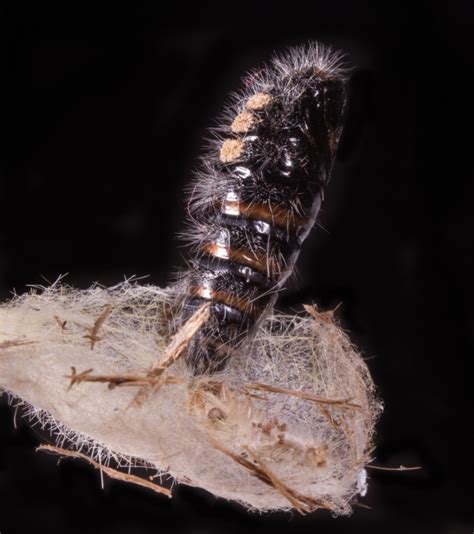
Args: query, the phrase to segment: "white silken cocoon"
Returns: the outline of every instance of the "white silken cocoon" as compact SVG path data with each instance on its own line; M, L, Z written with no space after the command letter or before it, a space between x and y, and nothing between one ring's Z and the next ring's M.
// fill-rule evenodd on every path
M329 312L323 315L310 307L305 315L284 315L273 312L242 351L232 357L224 371L208 376L193 378L176 350L170 361L169 348L177 329L174 319L181 303L179 286L164 289L127 282L111 288L93 287L83 292L58 283L15 298L0 308L0 390L28 405L28 415L50 429L59 446L80 451L103 465L118 460L120 465L146 465L180 483L200 487L217 496L237 502L254 511L297 510L303 513L326 507L336 515L350 513L353 500L366 493L366 465L370 460L374 425L381 410L367 366ZM161 368L156 364L166 358L168 363Z

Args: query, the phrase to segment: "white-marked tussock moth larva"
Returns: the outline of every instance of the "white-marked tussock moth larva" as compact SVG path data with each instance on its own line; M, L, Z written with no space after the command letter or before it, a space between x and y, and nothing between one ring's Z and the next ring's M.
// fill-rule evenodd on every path
M188 347L187 362L196 375L221 369L230 355L245 341L275 302L279 290L292 271L302 243L315 223L334 160L341 129L345 100L345 71L341 62L341 55L316 42L302 47L291 49L285 55L275 57L269 66L250 75L244 88L227 111L222 125L214 130L212 143L194 183L189 208L191 221L188 238L191 243L190 268L186 275L187 295L182 315L183 321L207 300L211 303L211 318L194 337Z

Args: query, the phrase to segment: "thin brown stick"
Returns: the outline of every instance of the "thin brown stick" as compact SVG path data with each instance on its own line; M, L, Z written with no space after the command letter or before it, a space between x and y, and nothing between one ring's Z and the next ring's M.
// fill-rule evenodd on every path
M340 302L333 310L329 310L325 312L320 312L313 306L305 304L303 306L307 313L311 315L315 320L323 322L332 326L334 325L334 315L340 306L341 304Z
M364 467L377 470L390 471L401 471L399 472L408 471L414 471L422 469L422 466L412 466L408 467L401 465L398 467L387 467L372 465L367 465Z
M148 375L156 377L161 375L169 367L182 355L190 340L195 334L204 322L206 322L209 317L209 303L202 305L173 337L166 350L163 358L155 362Z
M327 419L334 430L338 431L340 428L340 423L337 422L332 415L328 409L324 405L320 405L320 410L323 416Z
M38 343L35 341L29 341L9 340L5 340L7 341L0 342L0 349L6 349L14 347L26 345Z
M359 405L351 402L352 398L342 399L330 399L307 392L303 391L293 390L281 387L272 386L270 385L257 382L252 382L250 383L246 383L243 387L247 389L252 389L284 394L294 396L299 398L317 403L343 408L357 409L359 410L363 408Z
M114 479L131 483L150 489L157 493L165 495L169 498L173 497L171 491L159 485L137 476L121 472L109 467L102 465L86 455L77 451L73 451L47 444L43 444L37 447L36 451L48 451L60 455L85 460L95 468L105 473L110 477Z
M354 506L355 506L366 509L370 510L374 510L373 509L371 506L364 504L363 504L359 502L354 502Z
M256 453L247 448L245 449L255 462L250 461L229 449L211 437L210 442L214 448L224 453L237 463L249 471L254 476L266 484L272 487L282 494L299 513L303 515L306 513L311 512L318 508L332 509L332 506L327 502L303 495L288 486L278 478L264 462L260 459Z
M83 381L85 381L86 377L93 371L92 367L80 373L76 373L76 368L73 366L71 366L71 375L67 376L69 377L71 381L69 387L68 386L68 391L77 383L79 383Z
M262 462L260 458L248 448L245 450L250 454L254 461L258 464L259 468L266 476L270 482L271 485L285 497L300 514L302 515L311 510L306 510L299 499L298 500L294 494L294 491L287 486L270 470L266 464Z
M99 331L102 326L107 318L110 314L112 310L112 306L109 304L102 313L96 320L93 326L90 330L90 334L84 335L84 338L90 339L91 343L91 350L93 350L95 343L101 340L103 336L98 336Z
M85 382L108 383L109 390L119 386L143 386L157 384L174 384L187 382L185 380L172 375L173 376L168 376L164 379L161 377L156 378L145 375L129 375L125 374L121 375L91 375L92 369L88 369L80 373L77 373L75 367L71 367L72 371L71 375L65 375L65 377L71 380L70 388L77 383Z
M313 497L307 496L300 493L296 490L288 486L278 479L275 475L256 453L248 448L245 449L260 466L263 471L266 472L269 477L272 481L276 481L283 486L284 490L290 494L295 499L306 506L306 512L311 512L319 508L323 508L331 511L334 507L328 502L322 499L317 499Z
M165 371L183 355L189 342L199 329L209 318L209 302L200 307L173 337L164 353L163 357L153 364L147 376L154 378L160 377ZM131 404L138 406L142 404L147 397L149 393L154 392L159 387L159 383L154 385L151 391L147 386L143 386L137 393Z
M62 331L64 331L65 328L67 323L67 320L61 320L58 315L53 315L53 317L59 325L60 326Z
M292 506L297 509L300 513L304 513L298 501L292 497L292 495L284 490L285 486L275 477L272 479L267 472L266 472L259 466L251 462L245 458L227 448L215 440L211 438L210 441L215 448L228 456L237 463L249 471L254 476L266 484L275 488L287 498Z

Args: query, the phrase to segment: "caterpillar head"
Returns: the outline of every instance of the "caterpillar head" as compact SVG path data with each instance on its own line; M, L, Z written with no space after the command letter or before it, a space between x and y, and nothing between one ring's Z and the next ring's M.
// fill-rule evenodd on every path
M246 91L238 101L235 109L228 114L231 122L223 128L226 137L220 146L220 162L226 171L239 176L245 169L244 178L253 177L289 185L300 184L304 187L323 186L328 180L341 133L345 102L345 76L341 64L340 56L316 43L305 47L290 50L286 56L275 58L271 65L265 69L258 71L248 78Z

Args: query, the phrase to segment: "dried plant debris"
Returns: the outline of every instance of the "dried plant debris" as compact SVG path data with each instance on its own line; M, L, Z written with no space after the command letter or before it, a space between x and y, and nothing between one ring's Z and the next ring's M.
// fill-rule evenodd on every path
M256 511L294 510L305 514L321 507L336 515L350 513L353 501L366 490L366 466L370 459L374 426L381 409L367 366L330 314L321 314L310 306L304 314L291 316L274 313L265 321L253 340L220 373L193 377L181 356L188 339L209 315L205 305L180 330L176 326L182 300L182 288L177 286L164 289L127 282L111 288L95 286L84 292L59 284L17 297L0 307L0 387L14 402L27 404L30 419L49 429L56 438L57 453L85 459L115 478L140 483L110 469L109 460L120 458L120 465L146 465L182 483L197 486ZM159 486L149 488L169 494Z
M70 457L85 460L95 468L105 472L109 477L141 486L171 498L172 494L170 490L150 481L129 473L125 473L102 464L94 460L85 454L78 451L73 451L46 444L38 446L37 450L54 453L66 457Z

